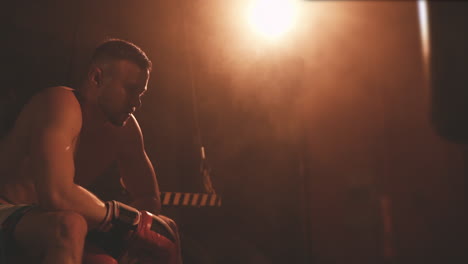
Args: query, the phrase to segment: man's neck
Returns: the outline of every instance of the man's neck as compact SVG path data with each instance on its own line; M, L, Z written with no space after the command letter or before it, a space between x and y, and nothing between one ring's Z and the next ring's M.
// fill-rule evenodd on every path
M110 126L111 125L104 114L98 106L97 104L92 104L94 103L84 101L81 105L82 109L82 113L83 127L84 128L88 130L99 130Z

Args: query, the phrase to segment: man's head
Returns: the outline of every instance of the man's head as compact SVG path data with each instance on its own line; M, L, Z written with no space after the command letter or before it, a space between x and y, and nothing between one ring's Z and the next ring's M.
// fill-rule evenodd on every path
M118 39L111 39L106 41L97 47L92 57L91 64L87 77L87 82L92 91L90 101L96 104L97 106L111 123L118 126L123 126L131 115L141 106L141 97L146 90L152 65L145 53L137 46L129 42Z

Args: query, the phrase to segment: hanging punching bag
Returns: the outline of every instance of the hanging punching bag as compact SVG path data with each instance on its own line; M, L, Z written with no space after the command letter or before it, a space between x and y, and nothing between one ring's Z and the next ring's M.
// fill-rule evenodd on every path
M430 71L429 78L432 91L432 120L434 127L440 136L453 142L460 143L468 143L468 29L468 2L462 1L426 1L428 9L430 60Z

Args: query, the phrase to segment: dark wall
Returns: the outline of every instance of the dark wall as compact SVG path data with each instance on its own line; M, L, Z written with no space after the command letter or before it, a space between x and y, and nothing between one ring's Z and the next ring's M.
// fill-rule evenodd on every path
M407 1L376 2L316 4L318 14L328 14L317 26L309 25L309 36L316 35L317 41L302 41L304 50L309 52L310 75L305 83L309 84L306 100L309 104L306 116L307 132L307 177L311 242L311 250L318 263L457 263L466 258L465 227L466 147L451 140L453 136L465 138L466 94L463 62L463 25L461 16L463 4L449 3L440 12L446 15L431 17L430 22L437 32L434 54L436 71L430 73L437 82L429 84L422 54L416 2ZM444 16L454 16L446 20Z
M147 95L137 116L144 133L146 149L155 166L162 191L197 192L203 191L200 173L200 142L205 146L215 188L223 197L222 208L164 208L164 213L176 219L182 230L186 263L397 263L454 263L453 258L466 259L464 237L459 235L464 223L464 197L467 155L466 147L449 140L463 138L466 123L464 78L460 71L462 46L448 47L442 32L454 32L447 39L462 40L460 27L455 31L445 31L449 9L442 9L433 17L434 53L434 86L429 85L422 58L416 2L407 1L302 1L301 20L294 32L277 45L269 45L252 35L247 34L242 15L247 1L87 1L10 1L1 11L5 36L1 51L5 69L2 73L2 131L6 131L17 111L28 97L43 88L53 85L77 86L94 47L108 36L132 40L147 52L154 65ZM110 170L105 179L92 187L104 200L120 193L114 170ZM452 65L450 58L456 58L456 70L451 71ZM446 94L445 83L453 83L448 89Z
M71 76L70 74L73 62L72 57L74 45L74 33L76 26L73 17L69 17L73 6L67 5L58 1L52 5L46 5L31 1L20 1L16 2L5 3L1 11L1 26L3 35L1 48L2 67L3 71L1 75L2 87L1 91L2 99L1 113L2 119L2 133L11 125L20 108L29 97L33 93L44 87L60 84L68 84Z

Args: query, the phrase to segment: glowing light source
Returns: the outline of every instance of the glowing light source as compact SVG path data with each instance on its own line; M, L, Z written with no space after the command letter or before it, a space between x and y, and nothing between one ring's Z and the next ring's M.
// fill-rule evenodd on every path
M423 56L426 61L429 59L430 48L429 37L429 23L427 1L425 0L418 0L417 4L418 4L419 21L420 31L421 40Z
M423 70L425 81L428 81L430 77L430 52L431 46L430 48L429 23L428 5L427 0L418 0L417 5L418 3L418 11L420 31L420 36L422 56Z
M257 33L269 39L275 39L287 32L294 26L297 13L297 8L294 0L256 0L250 5L248 11L248 21L252 29Z

